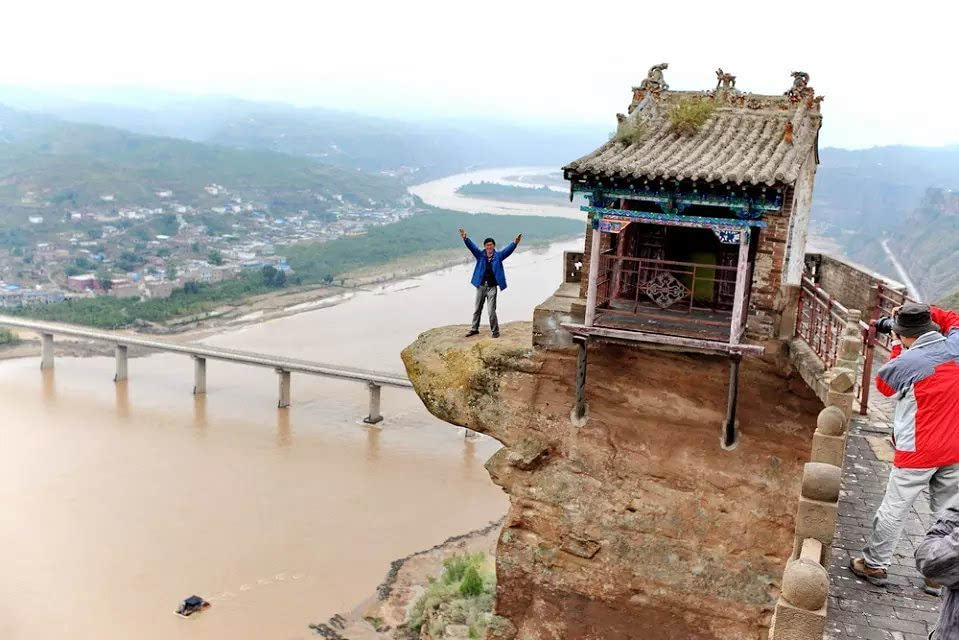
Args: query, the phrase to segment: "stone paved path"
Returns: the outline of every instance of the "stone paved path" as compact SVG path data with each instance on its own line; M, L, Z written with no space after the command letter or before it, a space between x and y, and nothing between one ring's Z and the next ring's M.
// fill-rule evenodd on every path
M882 499L890 466L878 459L867 438L882 438L890 434L883 407L877 407L870 419L855 417L850 425L839 505L839 520L829 562L830 590L825 640L925 640L937 619L940 600L922 592L922 578L915 568L913 557L915 546L922 538L931 518L928 502L928 494L924 494L917 502L889 569L889 583L884 587L876 587L855 577L848 569L850 558L858 556L870 531L874 513Z

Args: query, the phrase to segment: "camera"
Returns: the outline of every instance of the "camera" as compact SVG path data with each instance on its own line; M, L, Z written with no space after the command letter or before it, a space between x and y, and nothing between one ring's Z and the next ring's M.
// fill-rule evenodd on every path
M877 333L884 334L889 334L893 331L894 325L894 319L889 316L881 316L876 322L876 329Z

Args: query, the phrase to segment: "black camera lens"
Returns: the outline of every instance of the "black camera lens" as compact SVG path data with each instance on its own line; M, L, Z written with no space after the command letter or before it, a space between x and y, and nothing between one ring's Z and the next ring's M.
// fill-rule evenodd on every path
M876 325L876 329L878 333L885 334L890 334L893 330L894 321L892 317L886 316L882 316L877 320Z

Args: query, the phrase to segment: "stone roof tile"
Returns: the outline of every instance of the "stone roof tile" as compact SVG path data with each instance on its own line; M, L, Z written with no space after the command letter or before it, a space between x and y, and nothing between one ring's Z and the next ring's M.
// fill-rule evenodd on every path
M821 123L820 104L822 97L817 97L808 85L808 74L793 72L794 86L782 96L758 95L739 92L722 78L716 90L705 92L669 91L660 74L665 65L659 65L659 75L654 79L654 68L643 85L635 88L628 116L620 116L620 132L627 126L639 126L642 132L635 141L620 140L618 135L590 153L564 167L569 177L670 179L758 185L791 184L797 180L800 168L811 151L816 150ZM706 121L693 133L684 135L674 131L669 114L680 102L691 100L711 100L715 107Z

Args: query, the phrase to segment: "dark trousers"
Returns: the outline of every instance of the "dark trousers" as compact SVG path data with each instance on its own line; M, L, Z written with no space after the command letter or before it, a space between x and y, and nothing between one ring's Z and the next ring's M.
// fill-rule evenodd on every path
M472 331L478 331L479 329L482 312L485 300L488 309L489 321L492 334L497 335L499 332L499 328L496 309L498 286L489 286L484 284L476 288L476 293L474 311L472 322Z

